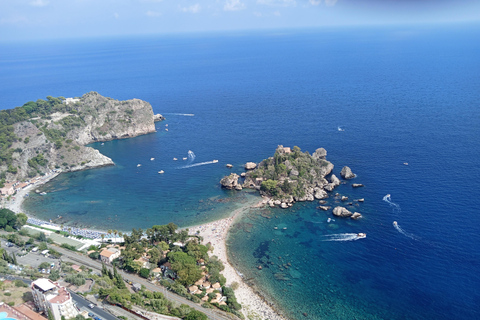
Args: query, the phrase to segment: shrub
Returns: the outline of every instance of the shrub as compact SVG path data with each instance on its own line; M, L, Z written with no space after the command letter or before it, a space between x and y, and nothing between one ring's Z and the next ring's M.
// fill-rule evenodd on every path
M150 270L146 268L141 268L139 274L140 276L144 278L148 278L150 274Z
M21 280L15 280L14 283L16 287L28 287L28 285Z

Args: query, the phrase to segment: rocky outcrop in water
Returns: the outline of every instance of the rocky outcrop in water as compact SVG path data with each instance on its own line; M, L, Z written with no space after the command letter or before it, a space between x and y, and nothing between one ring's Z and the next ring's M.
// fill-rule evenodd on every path
M351 212L345 208L340 206L338 206L333 209L333 214L338 217L349 217L353 215L352 212Z
M220 182L222 186L222 187L230 190L235 189L237 189L237 186L240 186L241 189L241 187L238 183L239 176L237 174L233 173L232 173L228 176L223 177Z
M344 179L351 179L356 177L356 176L351 170L348 166L344 166L341 171L340 174Z
M257 164L253 162L247 162L245 165L245 169L248 170L254 170L256 168Z

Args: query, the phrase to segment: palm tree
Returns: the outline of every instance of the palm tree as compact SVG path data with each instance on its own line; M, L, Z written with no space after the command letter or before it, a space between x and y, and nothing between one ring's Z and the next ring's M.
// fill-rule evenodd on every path
M108 232L107 233L110 235L112 234L112 230L110 229L106 231Z
M105 235L103 232L101 235L102 240L102 244L104 241Z
M116 239L118 232L117 230L113 230L113 232L115 236Z

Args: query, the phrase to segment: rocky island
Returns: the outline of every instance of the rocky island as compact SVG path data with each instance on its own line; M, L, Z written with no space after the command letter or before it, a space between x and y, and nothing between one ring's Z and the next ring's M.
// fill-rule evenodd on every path
M243 183L239 182L240 177L236 172L224 177L220 181L222 188L240 190L247 188L256 189L263 195L271 199L267 202L271 207L278 206L285 208L291 207L295 202L321 200L326 198L342 182L332 172L334 165L326 159L327 151L323 148L319 148L311 155L307 152L303 152L296 145L293 149L279 145L276 150L274 156L260 162L258 166L250 161L244 168L248 171L240 176L245 177ZM345 208L339 206L334 209L333 214L340 217L351 217L356 220L362 216L358 213L352 213ZM340 173L343 179L351 179L356 177L349 167L345 166ZM327 211L330 207L320 205L320 209ZM347 197L342 197L347 201Z
M155 132L154 122L165 119L160 115L154 115L151 105L147 102L137 99L120 101L102 96L95 92L89 92L79 98L47 97L47 100L32 101L13 109L0 111L0 175L2 179L12 181L20 181L40 175L55 169L59 169L64 172L80 170L109 165L113 165L113 161L95 149L84 146L92 142L134 137L140 135Z

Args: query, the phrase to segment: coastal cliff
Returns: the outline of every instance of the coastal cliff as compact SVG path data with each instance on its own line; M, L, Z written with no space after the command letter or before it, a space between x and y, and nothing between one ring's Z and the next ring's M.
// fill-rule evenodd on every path
M95 149L84 146L92 142L134 137L156 131L154 121L164 120L161 115L154 115L151 105L147 102L137 99L120 101L102 96L95 92L85 93L81 98L71 99L47 97L47 101L41 100L29 102L22 106L11 110L3 110L0 115L0 143L2 148L0 158L0 173L4 179L13 181L27 179L47 172L53 169L60 169L68 172L109 165L113 165L113 161Z

